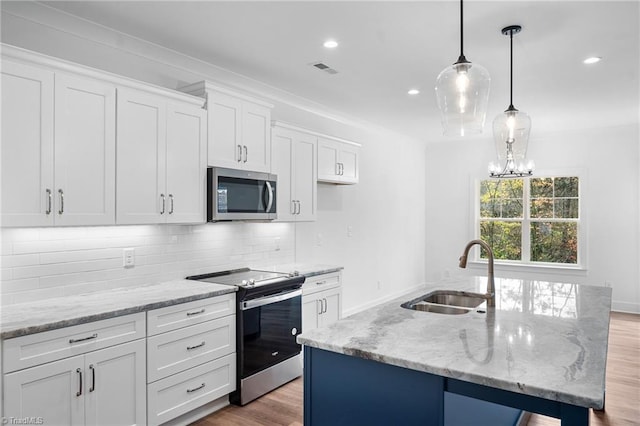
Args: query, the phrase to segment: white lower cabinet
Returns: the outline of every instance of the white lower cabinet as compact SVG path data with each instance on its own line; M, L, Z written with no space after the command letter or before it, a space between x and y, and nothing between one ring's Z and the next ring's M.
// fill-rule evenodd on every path
M340 272L315 276L307 279L303 286L302 309L302 328L304 332L320 327L326 326L340 319L342 315L341 276Z
M74 327L15 338L3 342L3 362L7 365L19 365L14 351L7 352L7 348L19 348L22 353L28 352L31 347L37 348L36 355L40 353L43 346L55 347L64 341L71 351L61 351L59 355L68 357L4 374L4 418L40 418L44 424L67 425L146 425L146 348L143 329L128 334L135 340L95 350L101 345L101 335L117 328L111 319ZM144 313L119 318L121 324L141 324L144 328ZM83 337L75 337L79 331ZM93 325L93 329L85 330Z
M236 334L235 293L157 309L147 312L148 331L147 346L147 375L148 425L157 425L173 420L218 399L227 395L236 389Z

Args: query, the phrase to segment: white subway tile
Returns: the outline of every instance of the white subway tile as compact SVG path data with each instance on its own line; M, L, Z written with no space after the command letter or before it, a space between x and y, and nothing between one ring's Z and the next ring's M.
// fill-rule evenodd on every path
M13 244L13 254L19 254L38 253L49 252L62 251L66 250L67 240L61 240L41 241L35 240L37 241L15 241Z
M11 304L16 304L36 301L55 298L61 296L60 288L54 288L50 289L46 289L28 290L30 291L11 293Z
M30 279L12 280L3 280L1 287L1 291L3 294L7 293L11 293L23 291L32 290L39 288L39 278L28 278Z
M44 253L40 254L40 264L64 263L87 260L110 259L119 259L123 257L122 249L116 248L111 248L107 249L80 250Z
M9 268L14 267L35 265L39 264L39 254L25 254L23 255L2 256L0 259L0 266L3 268Z

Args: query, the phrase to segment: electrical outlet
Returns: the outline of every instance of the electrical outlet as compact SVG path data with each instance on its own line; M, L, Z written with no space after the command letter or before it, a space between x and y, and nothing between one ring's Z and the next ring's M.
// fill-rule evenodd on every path
M377 281L377 289L380 290L382 289L382 283L381 281Z
M319 247L323 245L323 235L322 233L318 233L316 239L316 245Z
M352 236L353 238L353 228L350 224L348 227L347 225L347 237L351 238Z
M131 268L135 266L135 249L133 248L127 248L123 249L123 267L126 268Z
M275 251L280 251L280 237L275 237L274 241L275 245Z

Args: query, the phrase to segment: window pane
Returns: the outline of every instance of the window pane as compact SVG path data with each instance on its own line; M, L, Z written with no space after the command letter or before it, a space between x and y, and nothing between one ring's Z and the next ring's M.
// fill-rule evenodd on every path
M562 177L560 178L555 178L554 181L555 192L554 193L555 197L578 197L578 177Z
M523 218L523 204L522 200L523 194L523 179L513 179L508 181L492 180L487 180L481 181L480 190L480 216L484 218Z
M480 224L480 238L489 244L493 251L495 259L514 260L521 260L521 229L522 225L521 222L481 221ZM483 250L481 254L481 258L487 258L487 254Z
M577 223L564 223L536 222L531 224L531 260L537 262L548 262L568 264L577 264Z
M553 206L552 198L540 198L531 200L531 207L530 214L532 218L554 218L553 210L554 204Z
M555 218L571 218L578 219L578 206L579 204L578 199L559 199L554 199L555 209Z
M553 197L553 178L531 178L530 183L531 197L536 198Z

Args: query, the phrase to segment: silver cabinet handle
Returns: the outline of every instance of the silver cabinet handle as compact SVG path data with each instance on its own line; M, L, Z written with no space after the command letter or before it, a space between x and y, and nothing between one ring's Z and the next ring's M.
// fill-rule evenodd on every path
M187 393L191 393L201 389L205 387L205 383L202 383L201 385L195 388L191 389L187 389Z
M336 163L335 166L336 170L335 173L336 175L340 175L340 163Z
M297 203L298 205L298 210L297 214L300 214L301 212L301 203L298 199Z
M186 314L187 316L191 316L201 314L205 312L205 310L203 307L201 310L192 312L187 312Z
M327 302L326 298L323 298L324 308L323 313L326 313L327 311Z
M69 342L71 344L84 341L90 340L94 339L98 337L98 335L99 334L95 333L92 335L87 337L76 339L70 339Z
M165 205L166 199L164 194L160 194L160 196L162 200L162 208L160 212L161 215L165 213Z
M89 369L91 370L92 376L92 384L89 390L89 392L94 392L95 390L96 379L95 378L95 369L92 363L90 366L89 364Z
M205 341L203 341L199 344L194 346L187 346L187 350L191 350L203 347L204 345L205 347Z
M237 162L241 162L242 160L242 147L239 143L237 146L238 151L237 152Z
M323 312L322 313L323 308L322 305L322 301L320 298L318 301L317 299L318 307L318 313L320 316Z
M169 214L173 214L174 210L174 196L171 194L169 194L170 203L170 207Z
M344 164L342 163L338 163L339 165L339 175L344 175Z
M79 367L78 369L77 367L76 372L79 376L79 389L76 394L77 398L78 397L82 395L83 384L82 377L82 371Z
M62 215L64 212L64 194L62 189L59 189L58 191L60 199L60 208L58 212L58 214Z
M248 149L246 145L243 146L244 152L244 161L242 162L246 163L248 158Z
M51 190L47 188L46 191L47 196L48 200L48 203L46 213L45 211L46 215L47 215L51 214L52 210L52 192Z
M291 214L294 215L296 214L296 200L291 200L291 205L292 209L291 210Z

